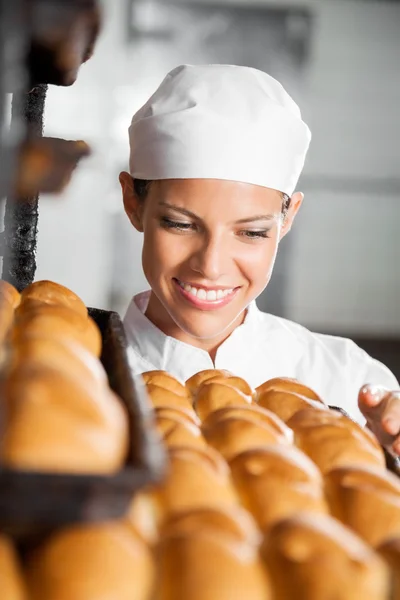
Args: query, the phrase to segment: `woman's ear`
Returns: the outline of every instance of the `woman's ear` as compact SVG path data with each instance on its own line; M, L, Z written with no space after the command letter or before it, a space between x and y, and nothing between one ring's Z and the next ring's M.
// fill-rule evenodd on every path
M289 208L283 222L281 231L280 240L289 232L291 228L295 218L301 206L304 199L304 194L300 192L296 192L291 196Z
M139 232L143 232L142 216L143 208L142 203L135 192L134 185L134 181L131 175L126 172L122 172L119 177L122 190L123 200L125 211L132 224Z

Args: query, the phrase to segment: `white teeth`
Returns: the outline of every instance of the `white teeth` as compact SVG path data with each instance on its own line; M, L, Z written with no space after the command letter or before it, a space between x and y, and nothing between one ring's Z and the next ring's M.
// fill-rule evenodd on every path
M203 289L199 289L197 292L197 298L199 298L201 300L206 300L207 298L207 292Z
M197 288L189 284L178 280L180 287L193 296L198 298L201 300L206 300L211 302L223 299L234 291L234 288L223 290L206 290L202 288Z

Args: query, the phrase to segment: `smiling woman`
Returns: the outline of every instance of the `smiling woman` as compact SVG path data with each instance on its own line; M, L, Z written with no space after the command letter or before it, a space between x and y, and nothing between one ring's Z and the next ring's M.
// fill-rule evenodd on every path
M132 369L135 374L151 370L166 370L183 382L199 371L215 368L229 371L246 380L254 388L268 379L281 376L295 378L313 389L329 404L339 406L361 422L363 418L358 407L359 390L367 382L395 389L399 386L388 369L371 358L351 341L313 333L297 324L258 311L255 301L269 283L280 242L290 229L303 201L303 194L295 190L303 167L311 136L297 105L276 80L264 73L251 68L226 65L186 66L173 69L145 105L134 115L130 129L130 172L120 174L125 210L133 226L143 234L142 265L151 290L133 298L126 316L125 324L131 352ZM360 393L360 407L370 426L383 439L385 432L383 422L400 408L391 397L373 407L374 397L367 391ZM400 414L396 426L400 431Z

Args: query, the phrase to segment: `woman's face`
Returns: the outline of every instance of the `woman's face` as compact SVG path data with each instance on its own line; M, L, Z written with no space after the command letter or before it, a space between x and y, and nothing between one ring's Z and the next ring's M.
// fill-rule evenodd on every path
M144 234L142 260L144 272L153 292L147 314L151 320L167 334L196 345L219 343L242 321L246 307L262 292L270 280L280 239L290 227L291 222L301 203L302 195L297 193L292 199L292 207L284 224L282 218L282 197L277 191L253 185L229 181L196 179L158 181L151 184L145 200L139 201L134 192L131 177L127 174L121 174L125 208L134 226Z

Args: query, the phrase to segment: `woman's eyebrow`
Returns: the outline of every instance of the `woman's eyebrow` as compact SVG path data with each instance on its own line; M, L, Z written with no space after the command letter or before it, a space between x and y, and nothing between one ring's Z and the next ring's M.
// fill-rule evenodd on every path
M200 220L200 217L199 217L194 213L186 209L175 206L166 202L161 201L160 203L159 201L159 206L162 206L170 209L174 211L182 214L197 220Z
M273 220L277 217L276 216L275 214L266 214L262 215L256 215L251 217L247 217L234 222L237 224L241 224L258 221L268 221Z

